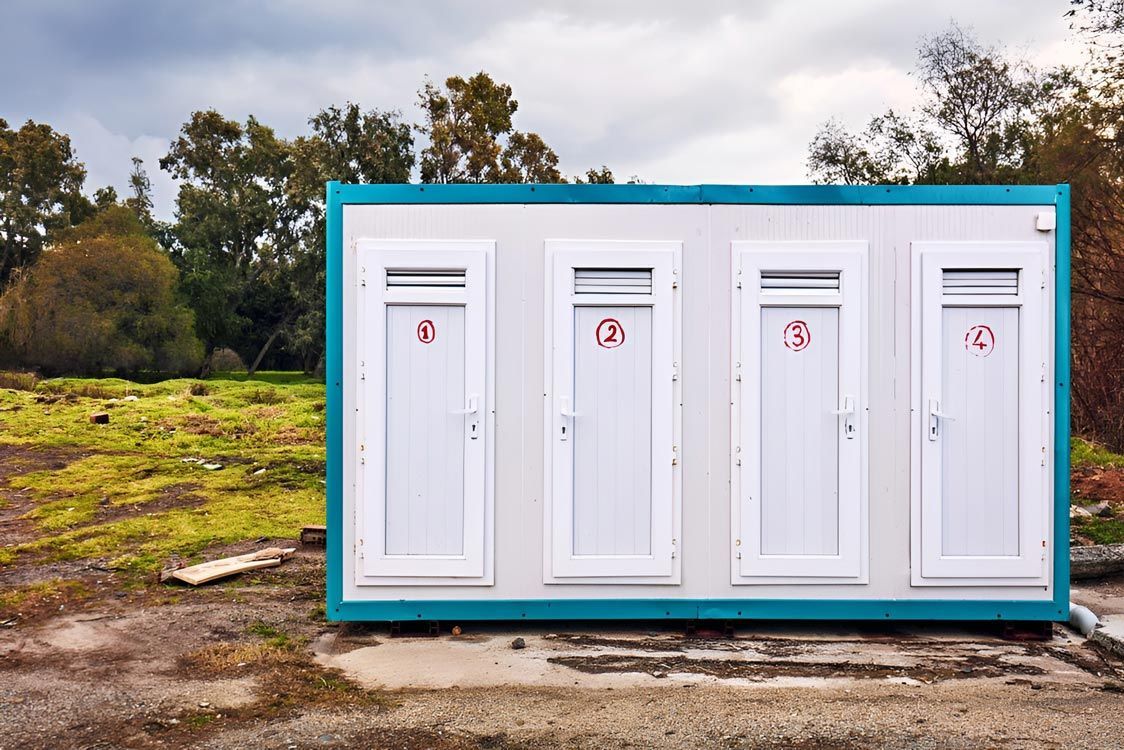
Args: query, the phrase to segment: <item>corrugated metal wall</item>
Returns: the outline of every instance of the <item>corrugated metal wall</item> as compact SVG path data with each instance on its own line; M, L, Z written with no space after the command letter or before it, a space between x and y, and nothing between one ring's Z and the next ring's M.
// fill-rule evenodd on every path
M344 310L354 309L356 297L353 241L363 238L495 239L495 580L494 586L357 586L353 523L344 523L344 599L809 598L1050 599L1051 586L911 587L911 447L915 439L911 398L911 243L922 241L1047 241L1053 248L1053 234L1035 231L1035 215L1054 207L1004 206L472 205L374 205L344 207ZM681 455L683 492L680 584L544 584L544 334L552 313L543 309L545 239L601 239L682 241ZM868 243L867 316L868 459L867 517L864 522L862 584L772 582L761 586L731 584L731 300L731 244L735 240L861 240ZM642 523L644 489L641 476L622 489L607 483L581 495L606 499L578 509L582 549L643 549L633 534L602 534L609 507L623 529ZM981 486L947 504L948 529L984 526L987 536L982 542L968 534L946 540L950 550L1010 549L1010 498ZM832 512L821 503L825 493L789 490L783 511L793 513L798 503L823 520L821 529L792 523L777 509L777 549L831 549ZM768 382L779 403L795 392L830 400L831 377L821 371L815 378L796 372ZM355 440L352 391L345 392L345 519L353 518L354 457L346 457ZM579 351L578 399L603 398L597 378L579 374L597 368L596 353ZM613 433L624 419L635 419L640 392L618 400L619 419L593 428L597 440L620 441ZM1007 365L998 354L979 373L949 357L948 380L998 377ZM778 430L813 429L816 416L777 408ZM344 314L344 373L354 373L358 331ZM1011 429L1000 397L980 412L990 429ZM951 432L948 450L975 450L969 442L1000 440L980 437L971 423L962 425L964 441ZM802 474L791 450L769 465L788 479ZM989 319L997 328L1018 324L999 312ZM633 319L628 336L643 337L644 324ZM1051 526L1049 487L1044 500L1047 535ZM769 348L762 355L784 363L784 353ZM587 325L602 313L575 318L575 325ZM963 342L948 340L948 350L963 353ZM642 440L643 422L627 428ZM1000 467L1011 459L996 454ZM806 462L823 461L809 452Z

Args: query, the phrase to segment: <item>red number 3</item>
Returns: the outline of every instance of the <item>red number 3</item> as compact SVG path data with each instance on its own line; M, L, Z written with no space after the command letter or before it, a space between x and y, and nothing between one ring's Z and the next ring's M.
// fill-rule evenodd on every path
M810 343L811 335L806 323L801 320L794 320L787 324L784 330L784 343L786 347L793 351L800 351L806 348Z

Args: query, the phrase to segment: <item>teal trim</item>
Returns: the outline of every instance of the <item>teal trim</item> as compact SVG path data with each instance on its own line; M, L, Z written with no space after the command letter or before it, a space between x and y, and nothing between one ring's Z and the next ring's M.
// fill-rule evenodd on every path
M832 620L935 620L958 621L979 620L1056 621L1068 618L1068 606L1060 607L1053 601L849 600L765 600L583 599L577 600L556 599L548 600L404 601L352 601L339 603L338 608L329 612L329 619L374 621L449 620L597 620L612 619L657 620L661 619Z
M336 613L336 605L343 600L342 572L342 447L343 431L342 410L343 358L342 322L343 306L342 293L343 271L342 207L337 182L329 182L326 187L326 341L325 366L327 429L326 506L327 611L330 619Z
M1068 619L1069 577L1070 262L1070 186L804 186L516 185L348 185L329 181L326 186L327 296L326 305L327 461L327 618L334 621L445 620L741 619L926 620L1018 620L1057 621ZM1048 601L861 600L698 600L656 599L424 601L343 601L342 496L342 362L343 206L351 204L489 204L734 204L785 205L1055 205L1057 214L1055 292L1055 392L1054 477L1055 511L1054 600Z
M1070 497L1070 448L1071 348L1070 203L1070 185L1056 185L1055 278L1055 333L1054 356L1055 367L1054 460L1054 579L1055 603L1067 611L1070 591L1070 521L1069 517Z
M471 184L423 185L401 184L351 185L335 183L339 201L348 204L734 204L869 205L1053 205L1056 197L1054 186L842 186L820 185L805 186L665 185L589 185L545 184L539 185L493 184L481 185Z

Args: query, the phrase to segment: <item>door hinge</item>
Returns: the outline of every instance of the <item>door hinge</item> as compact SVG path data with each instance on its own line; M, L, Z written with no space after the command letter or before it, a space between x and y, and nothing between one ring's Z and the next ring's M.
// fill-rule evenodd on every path
M679 377L679 362L673 362L672 373L672 381L678 381Z

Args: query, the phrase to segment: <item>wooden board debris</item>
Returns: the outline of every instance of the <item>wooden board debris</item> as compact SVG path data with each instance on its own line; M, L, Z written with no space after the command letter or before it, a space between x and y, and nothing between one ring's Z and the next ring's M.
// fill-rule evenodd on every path
M295 552L296 548L283 548L271 547L251 553L207 562L174 570L170 577L192 585L198 585L244 572L278 566Z

